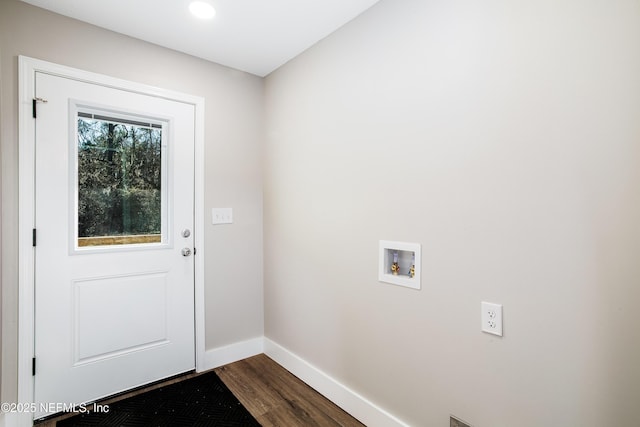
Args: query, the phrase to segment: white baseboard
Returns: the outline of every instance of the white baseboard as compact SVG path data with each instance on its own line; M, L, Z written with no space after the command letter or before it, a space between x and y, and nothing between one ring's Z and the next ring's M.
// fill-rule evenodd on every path
M330 400L354 417L366 425L380 427L408 427L410 426L399 419L339 382L292 352L265 337L264 342L264 353L286 369L295 375Z
M236 343L230 345L209 350L205 352L204 362L202 371L204 371L241 360L246 358L260 354L264 352L264 338L261 337L256 338Z

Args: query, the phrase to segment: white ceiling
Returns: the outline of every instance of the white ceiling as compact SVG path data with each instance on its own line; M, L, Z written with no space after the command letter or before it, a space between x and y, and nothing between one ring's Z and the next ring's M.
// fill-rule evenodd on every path
M189 0L21 0L27 3L117 32L260 76L265 76L363 12L380 0L208 0L216 8L216 15L212 20L206 21L193 17L188 10Z

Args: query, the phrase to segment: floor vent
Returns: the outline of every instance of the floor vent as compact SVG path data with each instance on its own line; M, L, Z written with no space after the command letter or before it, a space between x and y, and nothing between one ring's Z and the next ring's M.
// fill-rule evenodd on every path
M469 424L468 424L453 416L450 416L450 427L473 427Z

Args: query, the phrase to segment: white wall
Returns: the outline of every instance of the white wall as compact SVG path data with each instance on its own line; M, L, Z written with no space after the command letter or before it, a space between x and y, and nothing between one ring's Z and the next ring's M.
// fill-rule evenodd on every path
M18 55L24 55L90 71L205 97L205 150L206 160L205 210L206 346L208 350L263 336L262 232L263 79L217 65L57 15L15 0L0 0L0 84L2 189L2 402L11 401L16 397L17 335L17 303L18 144L17 92L18 88ZM214 207L234 207L234 225L212 227L210 211Z
M635 0L486 0L383 0L366 13L266 78L267 139L265 154L265 335L398 417L415 426L445 426L451 413L479 427L507 427L640 425L640 310L640 105L640 3ZM422 243L423 280L421 292L377 282L377 246L379 238ZM480 301L504 303L504 338L480 333Z

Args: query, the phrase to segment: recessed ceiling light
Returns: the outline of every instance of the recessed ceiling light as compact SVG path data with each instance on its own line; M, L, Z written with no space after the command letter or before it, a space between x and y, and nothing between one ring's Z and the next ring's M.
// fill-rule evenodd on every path
M201 19L212 19L215 15L215 10L212 5L204 1L194 1L190 3L189 8L190 12L195 16Z

